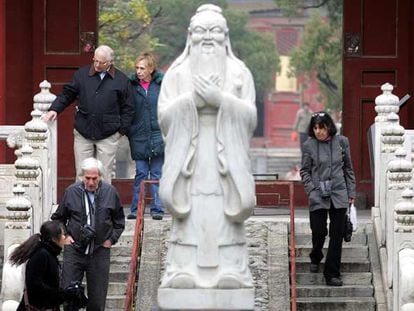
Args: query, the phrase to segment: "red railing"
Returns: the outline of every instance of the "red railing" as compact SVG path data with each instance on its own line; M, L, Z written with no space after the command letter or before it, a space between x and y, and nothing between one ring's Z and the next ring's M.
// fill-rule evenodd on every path
M296 300L296 257L295 226L294 190L295 182L291 181L267 180L256 180L256 189L258 186L263 187L270 189L270 192L264 192L258 193L258 188L256 191L257 200L262 202L262 207L271 207L273 208L288 201L289 206L290 218L290 246L291 268L290 274L291 292L291 311L297 311ZM274 191L278 191L283 190L278 186L288 186L289 200L282 198L281 194ZM267 197L267 200L260 200L260 195Z
M158 183L158 180L143 180L140 185L140 192L137 211L137 215L134 234L130 265L129 268L129 273L127 287L127 291L125 299L124 308L125 311L129 311L134 310L133 306L134 302L135 292L137 277L137 269L140 259L142 241L141 240L143 228L144 220L145 202L146 192L145 194L147 184L151 184Z
M294 182L290 181L291 182L285 182L289 184L289 199L290 221L290 245L291 267L291 311L297 311L296 298L296 253L295 230L295 218L294 195Z
M141 240L144 220L145 200L145 196L146 184L152 184L160 182L156 180L145 180L141 182L140 189L139 203L138 205L134 236L131 259L131 263L130 263L126 297L124 310L129 311L133 310L133 306L135 293L135 284L137 280L137 268L139 263L141 250ZM270 185L268 184L279 186L288 186L289 190L289 200L290 222L290 246L291 268L290 276L291 290L291 310L296 311L296 257L295 228L294 189L294 182L290 181L285 181L273 180L271 181L256 181L256 185L263 184Z

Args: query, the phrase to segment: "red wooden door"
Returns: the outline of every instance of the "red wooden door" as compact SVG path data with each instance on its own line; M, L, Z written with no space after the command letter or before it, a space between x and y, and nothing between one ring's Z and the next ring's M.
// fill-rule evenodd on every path
M344 0L344 47L343 70L344 83L343 88L343 126L344 134L350 139L353 162L357 180L357 192L362 193L367 193L368 207L373 205L373 189L369 158L367 131L376 116L375 107L375 97L381 93L380 86L389 81L394 87L394 93L401 98L408 93L414 96L413 73L413 57L414 35L413 27L414 5L413 0ZM412 100L400 110L400 121L403 126L413 128L414 124L413 114L414 110L414 100Z
M39 83L46 78L52 85L51 93L58 94L64 84L70 81L75 70L92 61L94 46L96 45L97 33L98 2L93 0L42 0L33 5L33 89L37 94ZM58 116L58 192L60 193L66 185L73 182L75 174L73 148L73 130L74 104Z

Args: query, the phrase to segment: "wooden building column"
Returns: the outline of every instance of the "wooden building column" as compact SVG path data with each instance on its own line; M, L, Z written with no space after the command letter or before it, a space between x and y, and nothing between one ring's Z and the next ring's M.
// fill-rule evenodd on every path
M5 12L6 8L5 4L6 0L0 0L0 64L4 64L0 66L0 125L5 124L5 105L6 105L5 101L6 83L5 79L6 79L6 47L5 36L6 38L6 14ZM5 147L0 147L0 163L4 163L5 159Z

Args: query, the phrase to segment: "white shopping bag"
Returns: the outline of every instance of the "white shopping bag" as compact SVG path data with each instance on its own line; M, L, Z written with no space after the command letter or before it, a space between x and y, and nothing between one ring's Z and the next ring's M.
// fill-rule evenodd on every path
M356 231L357 229L357 214L355 205L352 203L350 207L350 220L353 226L353 231Z

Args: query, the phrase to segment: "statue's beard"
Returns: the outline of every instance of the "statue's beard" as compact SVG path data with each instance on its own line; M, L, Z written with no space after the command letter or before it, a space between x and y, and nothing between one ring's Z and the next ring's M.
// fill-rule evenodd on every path
M192 77L199 75L208 78L213 74L218 75L221 79L220 87L222 87L224 83L226 68L226 51L225 47L215 44L214 49L212 49L212 53L207 53L203 52L203 47L199 44L192 47L189 56L191 69L190 67Z

